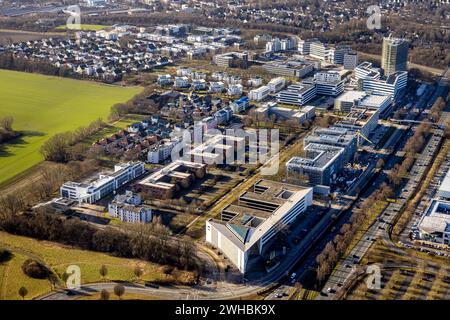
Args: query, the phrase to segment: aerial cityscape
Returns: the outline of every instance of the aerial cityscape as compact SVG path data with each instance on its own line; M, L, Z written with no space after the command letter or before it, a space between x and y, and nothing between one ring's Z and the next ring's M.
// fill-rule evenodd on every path
M450 300L450 1L264 0L0 0L0 300L147 300L247 300L246 314L271 314L278 301L287 300L291 306L310 300ZM177 315L210 315L217 310L196 308L184 304L170 313ZM269 308L249 310L250 302Z

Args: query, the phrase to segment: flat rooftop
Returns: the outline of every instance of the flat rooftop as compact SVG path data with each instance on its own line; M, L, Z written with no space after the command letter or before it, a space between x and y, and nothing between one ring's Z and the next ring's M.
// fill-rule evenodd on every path
M419 223L419 229L427 233L450 233L450 201L441 201L434 198L427 211Z

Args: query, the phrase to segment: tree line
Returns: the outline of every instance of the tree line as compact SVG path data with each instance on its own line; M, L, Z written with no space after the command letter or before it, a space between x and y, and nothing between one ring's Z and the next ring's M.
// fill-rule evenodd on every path
M88 223L75 218L69 218L47 213L43 210L36 210L35 212L27 211L21 214L6 214L0 221L0 229L12 234L29 237L40 240L47 240L77 247L81 249L107 253L120 257L129 258L135 258L187 270L200 272L201 268L192 243L186 240L169 238L170 232L165 226L159 223L143 224L122 230L110 227L103 229L98 229Z
M378 190L374 191L368 198L364 200L360 207L353 211L353 213L348 222L341 227L339 234L336 235L332 241L328 242L324 249L316 258L317 265L316 272L316 277L320 284L329 276L340 259L345 253L359 229L369 217L370 213L374 206L381 201L385 201L388 197L392 196L393 192L392 188L385 183L383 183Z
M42 146L40 150L41 154L43 155L45 160L57 162L65 163L71 160L83 160L89 147L79 143L81 142L90 136L98 132L107 126L107 124L99 118L85 127L80 127L74 131L56 134L47 140Z

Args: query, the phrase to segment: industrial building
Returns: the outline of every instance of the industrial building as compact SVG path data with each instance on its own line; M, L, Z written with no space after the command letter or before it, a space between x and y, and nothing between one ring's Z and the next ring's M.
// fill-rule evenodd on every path
M281 228L289 225L307 209L312 204L313 196L312 188L307 188L266 180L260 180L240 195L236 202L223 209L221 216L221 220L211 219L206 222L206 242L221 250L226 257L236 266L241 273L245 273L250 270L253 259L265 254Z
M86 203L93 204L104 197L111 194L122 186L134 179L140 176L145 172L144 163L142 162L130 162L126 163L116 164L114 167L114 172L103 173L87 181L81 183L69 181L63 184L60 189L60 193L61 197L78 201L80 203Z
M418 228L419 234L420 239L424 241L429 241L434 243L443 244L449 246L450 244L450 202L441 200L433 199L430 204L425 213L421 218L418 224Z

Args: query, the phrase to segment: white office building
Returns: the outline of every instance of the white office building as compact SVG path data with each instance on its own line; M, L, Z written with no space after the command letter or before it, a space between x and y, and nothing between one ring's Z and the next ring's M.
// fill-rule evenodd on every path
M260 101L266 98L271 92L271 88L268 86L262 86L258 88L250 91L249 92L248 97L250 100L259 101Z
M285 87L285 78L283 77L279 77L271 79L267 85L270 89L272 94L273 93L276 93L281 90Z
M304 105L311 100L316 96L316 89L315 85L299 83L300 84L295 84L291 85L285 90L279 92L276 96L277 102L283 104L296 105L300 106Z
M266 180L260 180L240 195L236 202L224 208L221 214L221 220L211 219L206 222L206 242L217 248L244 274L252 268L252 257L265 255L273 242L282 226L289 226L312 204L313 196L313 189Z
M134 179L140 176L145 172L144 163L142 162L129 162L115 165L114 172L104 173L88 181L81 183L69 181L63 184L60 189L60 193L61 197L72 199L82 203L95 203L102 198L112 193L119 188Z
M420 240L436 243L449 246L450 244L450 202L441 200L433 199L430 205L425 213L420 220L418 224L418 228Z

